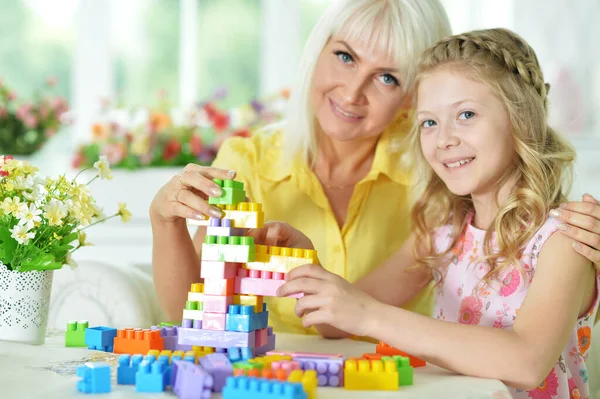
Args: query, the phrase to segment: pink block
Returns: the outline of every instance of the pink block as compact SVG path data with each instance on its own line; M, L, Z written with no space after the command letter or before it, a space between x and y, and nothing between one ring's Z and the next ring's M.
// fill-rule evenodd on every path
M217 279L231 279L236 277L237 271L241 266L241 263L230 262L212 261L201 261L201 271L200 278Z
M214 330L225 331L226 323L226 314L222 313L216 313L204 312L203 316L202 325L202 329L209 330Z
M204 295L203 310L204 312L219 313L227 313L229 306L233 304L234 300L233 296L222 296L208 295Z
M267 344L268 342L268 333L267 328L263 328L265 329L256 330L255 333L255 347L258 348L263 346Z
M286 280L278 280L257 278L245 277L236 277L235 282L235 294L242 294L275 297L278 288L284 284ZM300 298L304 295L301 293L289 297Z

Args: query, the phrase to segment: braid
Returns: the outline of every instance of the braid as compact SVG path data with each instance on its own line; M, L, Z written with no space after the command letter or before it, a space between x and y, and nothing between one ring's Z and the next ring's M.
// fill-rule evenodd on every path
M504 29L491 29L484 31L475 31L446 38L425 52L422 66L431 67L442 63L463 60L469 60L479 57L503 66L505 70L520 77L523 82L533 87L543 101L545 110L547 110L547 97L550 85L545 82L537 57L531 47L519 37Z

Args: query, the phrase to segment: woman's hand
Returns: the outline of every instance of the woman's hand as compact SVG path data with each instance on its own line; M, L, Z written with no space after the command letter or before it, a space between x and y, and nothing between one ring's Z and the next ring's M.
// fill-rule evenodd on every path
M256 244L282 247L308 249L315 249L311 241L305 234L289 225L288 223L270 221L265 223L263 228L253 229L249 230L246 235L253 237Z
M562 233L576 240L573 246L576 251L591 261L595 266L598 271L600 271L600 203L587 193L580 202L569 202L563 205L559 208L551 211L551 216L562 222L559 228Z
M314 325L326 324L356 336L369 336L375 325L374 321L380 313L379 309L382 304L371 297L341 277L326 270L320 265L305 265L294 269L287 274L286 278L287 282L279 288L277 293L281 298L298 293L304 293L303 297L297 300L295 311L298 317L303 317L303 326L307 328Z
M207 200L209 196L218 197L222 195L222 189L211 179L234 179L236 172L193 164L188 164L180 173L176 175L158 191L150 206L150 214L167 222L183 219L205 219L205 217L222 217L222 211L217 207L208 204Z

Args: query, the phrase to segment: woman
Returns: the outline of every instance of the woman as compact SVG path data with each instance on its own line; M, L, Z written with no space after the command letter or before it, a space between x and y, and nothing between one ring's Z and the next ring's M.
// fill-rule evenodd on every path
M193 239L189 236L185 218L194 218L201 214L220 218L222 212L206 203L207 196L219 196L219 189L210 179L236 179L244 182L248 197L263 204L266 220L282 220L304 232L315 244L324 267L352 282L378 300L388 303L396 294L377 290L383 278L390 278L390 266L406 255L399 249L410 233L409 217L410 173L401 168L398 161L404 150L401 141L410 128L410 92L419 55L426 48L451 33L447 15L438 0L344 0L333 3L315 27L305 46L286 121L282 125L247 139L235 138L225 141L211 168L189 165L158 191L150 209L153 231L153 271L156 290L161 304L169 319L179 320L191 282L199 282L201 247L206 230L200 226ZM583 254L596 263L600 263L600 244L588 247L600 241L600 208L591 197L587 203L576 203L561 211L571 225L566 232L581 242ZM295 300L286 298L273 298L269 301L270 323L279 331L308 333L294 313ZM277 223L273 232L278 245L303 247L304 238L285 224ZM419 296L403 307L424 314L431 314L431 292L424 288Z

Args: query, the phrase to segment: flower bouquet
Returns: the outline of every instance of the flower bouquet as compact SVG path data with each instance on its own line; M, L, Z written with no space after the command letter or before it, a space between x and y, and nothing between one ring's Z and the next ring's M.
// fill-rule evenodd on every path
M72 256L73 252L87 245L85 229L119 215L124 222L132 216L124 204L119 204L119 209L112 216L105 216L95 202L87 186L97 178L108 179L112 178L110 167L106 159L101 159L94 164L95 175L86 184L76 181L83 171L72 179L62 175L55 179L38 175L38 169L29 163L0 155L0 339L41 344L44 339L53 272L66 265L75 266Z
M67 102L61 97L52 95L48 91L57 84L55 79L49 78L46 83L45 88L37 93L32 101L19 101L14 91L11 90L0 81L0 154L29 155L40 149L47 140L54 135L67 120L66 115L68 108Z
M289 95L287 91L283 91L260 101L256 100L236 108L224 109L217 104L226 96L225 90L220 89L210 99L198 104L190 110L180 111L171 108L169 102L162 96L158 106L151 109L111 109L106 105L99 119L92 127L92 141L78 148L73 163L74 167L88 166L101 155L106 156L113 167L134 170L139 168L167 166L182 166L192 163L207 165L212 162L222 142L228 137L237 136L248 137L253 130L281 119Z

